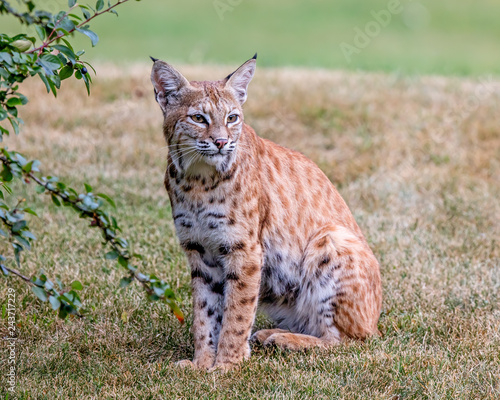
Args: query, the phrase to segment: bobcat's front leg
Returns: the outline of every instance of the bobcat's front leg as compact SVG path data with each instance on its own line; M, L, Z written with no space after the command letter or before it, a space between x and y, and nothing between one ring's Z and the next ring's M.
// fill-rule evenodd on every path
M259 244L250 244L238 243L230 248L228 254L224 256L225 264L224 312L214 368L225 371L232 368L251 355L248 341L256 313L261 274L262 256L262 250Z
M195 352L192 364L188 361L180 361L179 366L193 366L200 369L208 369L212 367L215 361L217 345L221 328L223 308L224 304L223 289L223 273L222 269L208 267L203 261L199 253L195 251L186 251L191 269L192 281L192 289L194 316L192 331L194 338Z

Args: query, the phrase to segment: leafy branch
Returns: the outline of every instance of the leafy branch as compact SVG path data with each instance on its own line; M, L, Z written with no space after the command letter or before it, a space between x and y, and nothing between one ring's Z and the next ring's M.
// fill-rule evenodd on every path
M118 0L113 6L108 0L108 8L104 9L104 0L98 0L95 9L85 5L80 5L76 3L76 0L69 0L69 10L65 13L61 12L58 16L59 18L55 21L53 29L44 42L40 46L28 51L27 53L33 53L37 52L39 54L48 46L55 41L76 31L77 31L86 35L90 38L93 46L97 44L98 40L98 36L93 32L89 30L87 24L96 17L105 13L112 12L115 7L130 0ZM76 7L80 7L85 18L82 22L80 17L79 17L69 12ZM93 15L90 14L89 10L94 11ZM55 32L58 32L56 36L52 37ZM81 21L78 24L75 20ZM73 20L68 17L72 16Z
M130 0L115 0L113 4L108 0L106 8L103 0L97 0L94 7L78 3L74 0L68 0L68 9L54 14L37 8L33 0L20 0L28 11L22 12L15 9L5 0L0 0L0 14L8 14L28 25L33 25L41 44L37 45L37 39L23 34L12 36L0 33L0 140L11 131L1 123L5 120L9 121L15 134L19 134L19 127L23 122L18 116L18 108L26 104L29 100L18 91L20 84L30 77L38 76L44 83L48 92L56 96L62 81L71 77L84 81L88 95L92 81L86 66L93 67L81 59L84 51L75 51L68 39L76 31L89 37L93 47L99 41L98 35L89 29L89 22L105 13L117 13L114 8ZM36 183L36 191L50 196L54 205L68 207L90 222L90 227L99 229L104 240L103 245L109 248L104 258L117 261L117 265L127 273L120 281L120 287L126 287L134 280L140 283L150 300L164 300L182 323L183 315L176 302L176 297L169 284L153 275L138 272L137 260L142 260L142 256L131 251L127 240L120 236L121 230L115 218L103 208L104 202L116 208L114 201L103 193L94 194L91 186L85 183L85 193L79 193L55 177L39 175L39 160L28 161L20 153L0 148L0 160L3 166L0 176L0 218L4 229L0 229L0 235L11 243L18 269L20 268L21 252L30 249L36 237L29 229L25 214L37 214L21 200L12 209L5 201L5 193L12 196L12 191L8 184L15 178L28 183ZM70 289L64 289L64 285L57 279L57 287L43 272L29 279L18 271L4 265L5 257L0 255L0 266L3 273L15 275L31 285L33 291L40 300L49 302L54 310L59 310L59 316L63 318L70 314L78 315L81 302L76 291L84 287L79 281L72 282ZM80 16L74 13L77 9L81 12Z
M152 274L145 274L137 272L138 268L133 259L143 259L140 254L132 253L127 240L118 235L121 230L115 218L102 208L104 201L116 209L115 201L104 193L93 194L91 185L85 184L86 193L79 193L72 188L59 181L58 177L39 177L34 173L39 171L40 163L36 160L29 162L19 153L5 149L1 149L0 161L4 164L1 174L4 181L8 182L15 178L24 179L25 183L35 182L38 186L36 190L39 193L46 193L51 196L52 202L57 206L65 206L77 212L81 218L90 220L90 227L100 229L104 241L103 246L108 245L112 250L105 254L106 259L117 260L117 266L124 268L128 274L120 280L120 287L124 288L134 280L138 281L145 290L150 300L161 300L166 302L181 323L184 319L183 314L176 302L176 296L169 284ZM21 201L13 210L9 210L4 219L0 209L0 217L9 231L17 262L19 266L19 255L22 250L30 248L30 241L37 239L28 231L27 223L23 218L25 212L35 214L31 209L19 209ZM45 282L41 285L34 285L42 289L35 292L40 299L44 301L50 298L50 290L54 290L53 284L49 284L48 296L39 295L48 279L38 278L37 281ZM5 203L0 202L0 208L9 209ZM14 271L4 267L5 269L18 275Z

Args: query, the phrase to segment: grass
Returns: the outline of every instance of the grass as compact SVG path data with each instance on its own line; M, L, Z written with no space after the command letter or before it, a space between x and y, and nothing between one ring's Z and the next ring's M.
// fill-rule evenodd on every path
M168 279L180 295L188 322L181 327L165 305L147 301L140 287L117 288L122 273L109 261L104 261L99 236L69 212L56 210L48 198L34 194L29 186L19 188L41 215L31 222L39 239L32 252L24 256L22 269L27 275L42 268L52 277L59 275L66 283L78 278L86 286L82 294L87 319L59 321L46 304L41 304L21 281L12 278L0 280L0 300L5 302L8 287L15 288L19 337L17 344L17 398L22 399L264 399L497 399L500 395L500 202L500 81L447 78L407 78L396 75L281 69L259 69L252 83L246 108L246 119L260 135L307 154L326 172L349 204L381 264L384 291L383 312L378 326L384 336L363 342L348 342L330 351L291 353L255 347L251 359L239 369L223 376L176 369L172 362L193 356L193 343L189 331L192 316L188 268L174 233L168 200L162 183L166 152L161 132L161 113L153 99L148 64L127 68L101 65L91 98L86 96L80 82L67 82L58 99L52 99L38 82L28 82L23 91L31 100L24 111L25 127L19 137L8 138L4 144L42 161L43 171L82 187L84 181L115 197L119 206L116 214L137 251L145 255L144 270ZM218 67L181 67L192 80L223 77L229 70ZM271 326L269 320L259 315L255 328ZM3 313L0 323L2 338L7 322ZM4 390L5 363L0 365L0 373Z
M500 3L496 0L460 0L422 1L400 0L405 10L393 16L390 23L358 54L354 55L349 64L340 48L340 43L354 44L356 26L361 29L374 20L371 12L387 9L389 0L338 0L334 1L278 0L271 2L263 0L239 1L240 5L232 6L219 17L214 4L238 4L232 0L193 0L180 2L176 0L145 0L139 3L132 1L117 8L121 16L107 15L95 20L92 25L103 40L96 48L88 50L89 59L105 61L146 61L150 55L173 62L205 64L241 63L258 51L260 65L319 67L338 69L401 72L405 74L500 75L498 48ZM0 16L2 31L17 32L18 26L8 18ZM45 7L54 13L57 4L67 4L66 0L45 0ZM82 37L77 43L77 48L90 48L88 38Z

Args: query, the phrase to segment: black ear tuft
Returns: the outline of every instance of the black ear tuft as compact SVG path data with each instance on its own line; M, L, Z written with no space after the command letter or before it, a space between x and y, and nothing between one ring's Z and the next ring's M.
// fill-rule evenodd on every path
M155 62L159 60L151 56L150 57L153 62Z
M257 51L254 56L253 55L252 59L257 59Z

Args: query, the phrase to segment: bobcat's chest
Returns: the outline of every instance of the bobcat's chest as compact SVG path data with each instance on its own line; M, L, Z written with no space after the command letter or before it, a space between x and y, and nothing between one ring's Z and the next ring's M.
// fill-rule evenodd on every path
M173 181L169 191L172 203L173 218L180 244L188 242L199 243L206 250L215 254L221 246L228 242L228 238L239 236L238 229L228 198L227 188L222 185L215 187L206 184L204 185Z

